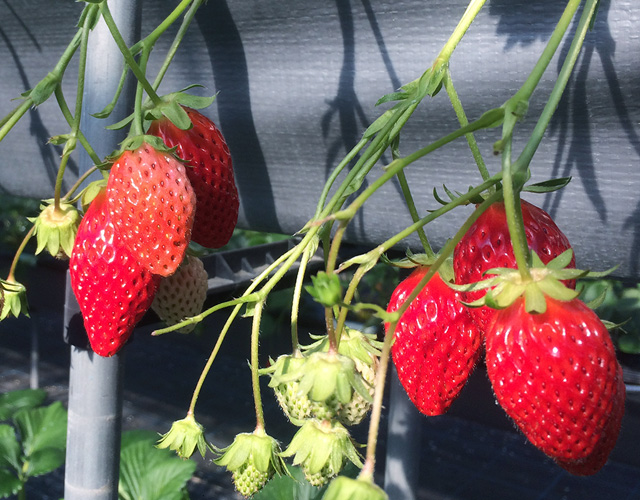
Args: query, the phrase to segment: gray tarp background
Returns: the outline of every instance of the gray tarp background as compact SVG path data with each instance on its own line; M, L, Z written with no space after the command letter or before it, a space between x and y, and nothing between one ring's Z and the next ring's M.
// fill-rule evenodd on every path
M418 77L432 62L466 7L466 1L287 0L267 2L255 0L210 0L200 12L160 92L167 93L196 82L207 86L205 93L219 92L218 100L205 112L220 125L233 153L241 202L240 226L292 234L308 220L330 169L336 164L381 111L373 106L379 97ZM568 90L532 166L534 181L559 176L573 176L573 182L561 193L527 198L548 210L575 246L579 265L601 270L620 263L619 275L640 277L640 6L635 0L602 1L594 31L589 34ZM489 0L452 58L450 70L470 120L507 100L522 84L539 55L566 2L554 0ZM3 0L0 4L0 116L17 104L9 100L37 83L56 62L71 37L82 5L68 0ZM46 144L47 137L68 131L53 100L27 115L0 145L0 192L51 198L60 151ZM407 174L421 212L438 206L430 192L445 182L451 190L464 190L479 179L465 141L459 141L409 167ZM379 242L411 223L396 184L377 194L350 229L349 239L365 243ZM455 129L458 124L444 92L420 106L402 136L401 153L408 153ZM516 154L524 144L558 72L559 62L554 60L530 104L527 120L517 129ZM178 2L154 0L143 5L143 35L149 32ZM452 234L468 212L463 210L428 227L436 247ZM499 136L499 128L479 135L484 157L492 171L499 169L499 159L491 154L491 145ZM172 36L160 41L150 69L158 66ZM71 78L64 86L68 102L73 103L75 83Z

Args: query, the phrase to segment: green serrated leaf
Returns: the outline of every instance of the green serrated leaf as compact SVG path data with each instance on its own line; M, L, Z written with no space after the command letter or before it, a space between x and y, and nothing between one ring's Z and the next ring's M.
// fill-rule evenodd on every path
M0 395L0 421L10 420L19 410L34 408L41 405L46 398L46 392L42 389L26 389L13 391Z
M23 484L17 477L6 470L0 469L0 498L7 498L13 495L17 495L22 488Z
M14 428L12 426L5 424L0 424L0 470L9 466L13 468L17 473L22 469L20 457L21 455L21 446L17 439Z
M31 454L25 464L26 468L25 474L29 477L34 477L49 473L63 465L65 460L65 453L64 449L56 448L43 448Z
M57 401L50 405L45 407L28 409L22 410L15 415L14 420L17 427L22 438L25 456L28 458L34 454L46 448L66 449L66 435L67 413L61 402Z
M147 500L181 500L185 498L186 484L190 479L195 471L196 465L194 461L180 459L170 450L156 448L154 444L157 439L157 434L150 431L141 431L137 430L123 433L121 449L120 470L120 481L118 490L119 498L123 500L137 500L143 498Z

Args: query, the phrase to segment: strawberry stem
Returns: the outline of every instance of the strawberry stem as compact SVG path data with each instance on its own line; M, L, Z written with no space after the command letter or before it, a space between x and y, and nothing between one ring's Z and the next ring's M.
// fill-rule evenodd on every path
M553 89L528 142L514 165L515 169L520 170L525 169L530 163L541 141L562 96L581 50L587 32L596 12L599 0L587 0L572 43L564 61Z
M129 67L142 87L155 105L160 104L161 100L147 79L143 69L138 65L122 36L113 18L106 2L99 3L99 5L103 18L113 38L124 58L126 63Z
M455 88L453 82L449 68L447 68L444 74L443 80L444 86L455 113L461 126L463 127L467 126L469 122L459 97ZM487 168L474 135L472 132L465 134L468 144L481 176L484 182L490 178L490 174ZM495 190L492 187L491 193Z
M35 230L35 226L32 226L26 234L16 252L12 261L8 274L7 281L14 282L15 280L15 273L19 259L25 248L28 242L33 235Z
M259 338L261 321L263 309L266 301L263 299L256 303L253 312L253 317L251 337L251 365L252 385L255 408L256 416L256 430L264 430L265 426L264 415L259 380Z

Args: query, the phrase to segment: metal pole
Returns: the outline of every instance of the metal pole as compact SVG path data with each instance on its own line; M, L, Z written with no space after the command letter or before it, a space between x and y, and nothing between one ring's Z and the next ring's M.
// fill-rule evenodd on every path
M390 378L390 395L387 446L384 487L390 499L399 500L414 500L416 496L419 474L421 440L420 439L423 417L411 402L399 381L395 367L392 367L392 372Z
M88 347L81 316L67 277L65 308L65 337L71 345L67 446L65 470L65 500L118 500L119 463L122 413L123 357L121 353L109 358L103 358L93 353ZM86 112L80 127L99 155L104 156L116 149L123 136L103 128L109 123L88 117L88 113L94 113L104 108L114 96L122 69L122 57L104 22L100 21L90 36L84 101ZM115 21L128 45L134 43L139 32L141 0L109 0L109 6ZM118 121L130 112L134 90L130 86L124 92L110 122ZM79 157L79 173L85 172L92 165L86 153Z

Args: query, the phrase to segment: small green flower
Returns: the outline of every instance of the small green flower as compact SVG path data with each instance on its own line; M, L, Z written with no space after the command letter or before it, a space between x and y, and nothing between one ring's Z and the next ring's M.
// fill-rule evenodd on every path
M382 489L372 482L360 479L352 479L345 476L341 476L332 480L321 500L388 500L388 496Z
M172 426L169 432L161 436L161 438L155 447L162 449L168 448L175 451L179 457L186 459L191 457L197 447L203 459L208 446L204 436L204 428L197 422L192 414L188 414L186 418L173 422Z
M232 473L235 487L243 496L248 497L258 492L275 473L282 475L287 472L283 460L279 457L280 447L277 441L265 433L263 429L257 429L252 433L242 433L237 435L231 445L221 451L222 455L213 461L218 465L224 466Z
M42 212L35 218L29 218L30 221L34 223L34 233L37 237L37 243L36 254L41 253L45 248L52 256L60 258L68 258L71 254L80 221L80 216L78 210L72 205L68 203L61 203L57 209L53 203L43 207Z
M8 280L0 280L0 321L3 320L11 314L15 317L18 317L21 313L29 317L26 293L26 288L21 284L10 279Z

